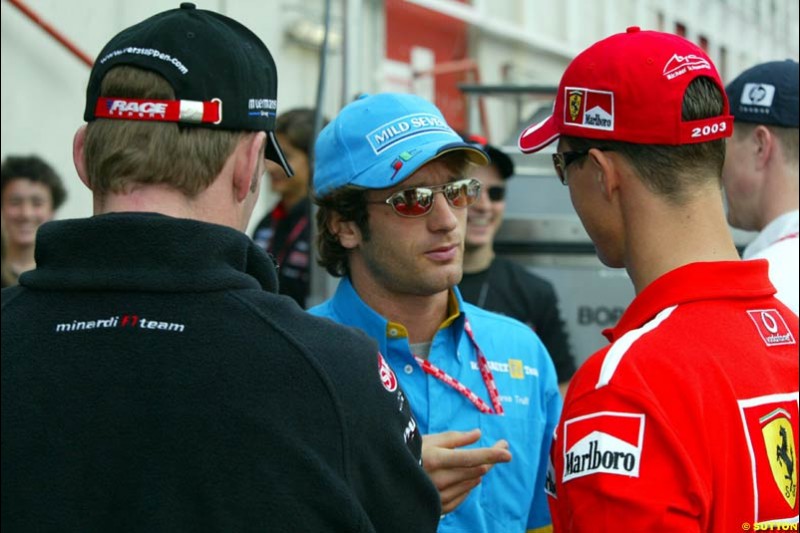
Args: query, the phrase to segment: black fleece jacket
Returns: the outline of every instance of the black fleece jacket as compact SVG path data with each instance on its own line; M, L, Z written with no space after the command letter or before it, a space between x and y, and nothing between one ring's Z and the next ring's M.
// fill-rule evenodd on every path
M151 214L122 213L45 224L39 230L36 248L37 269L21 276L20 286L2 290L2 530L6 531L100 531L434 532L440 513L438 494L420 466L421 440L405 397L385 371L381 380L376 346L361 333L306 314L290 298L276 295L276 271L269 257L243 234L227 227Z

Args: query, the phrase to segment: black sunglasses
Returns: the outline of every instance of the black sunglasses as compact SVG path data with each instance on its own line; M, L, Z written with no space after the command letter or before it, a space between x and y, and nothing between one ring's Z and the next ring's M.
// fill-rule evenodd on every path
M594 147L580 151L575 151L559 152L552 154L553 163L558 177L564 187L568 184L566 171L567 167L577 160L587 155L592 148L602 151L613 151L613 148L603 147Z
M504 186L491 186L486 189L489 197L490 201L495 202L499 202L503 201L505 197L506 189Z

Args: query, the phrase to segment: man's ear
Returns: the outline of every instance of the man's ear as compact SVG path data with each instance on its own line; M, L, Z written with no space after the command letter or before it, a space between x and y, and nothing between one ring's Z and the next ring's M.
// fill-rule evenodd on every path
M767 166L772 155L776 147L776 140L773 134L766 126L759 125L754 128L752 134L755 147L756 170L762 170Z
M589 154L589 163L594 165L596 170L594 178L604 197L608 200L612 198L619 186L620 170L620 162L611 156L611 152L607 152L597 149L590 149Z
M347 249L355 249L362 241L362 234L358 225L355 221L345 221L342 217L340 213L333 211L327 223L329 232L337 237L340 244Z
M92 191L92 187L86 170L84 151L86 133L87 125L85 124L76 131L73 140L73 161L77 172L84 185Z
M258 170L265 152L266 135L263 131L255 134L247 136L242 140L235 150L236 158L236 162L234 166L233 185L235 198L237 202L242 202L247 198L248 194L257 190L258 181L261 177Z

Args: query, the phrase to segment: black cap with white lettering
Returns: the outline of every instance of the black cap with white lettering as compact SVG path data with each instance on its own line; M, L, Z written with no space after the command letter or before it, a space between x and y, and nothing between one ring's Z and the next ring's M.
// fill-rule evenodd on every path
M798 78L800 74L798 62L788 59L784 61L776 61L759 64L745 71L729 84L726 88L731 104L731 111L736 121L792 128L799 128L798 111Z
M88 123L99 118L177 122L183 125L234 131L266 131L268 138L266 157L282 166L289 176L293 174L273 133L277 111L277 71L273 58L264 43L250 30L233 19L208 10L198 10L193 3L182 3L179 8L160 13L120 32L101 51L92 69L88 85L84 118ZM167 80L174 90L176 97L174 101L133 98L117 95L101 97L101 82L110 69L123 64L155 72Z

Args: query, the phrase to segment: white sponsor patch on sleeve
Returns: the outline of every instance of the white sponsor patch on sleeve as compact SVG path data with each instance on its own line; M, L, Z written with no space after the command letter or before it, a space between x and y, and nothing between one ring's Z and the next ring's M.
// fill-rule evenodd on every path
M641 413L606 412L585 415L567 420L564 424L564 467L562 481L566 482L584 476L603 473L639 477L645 425L645 415Z

